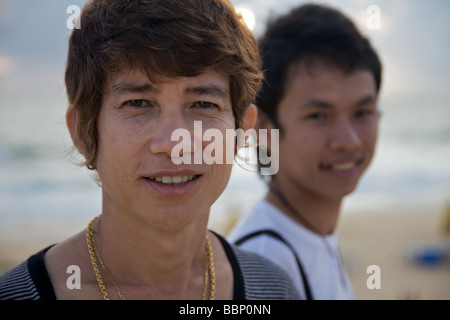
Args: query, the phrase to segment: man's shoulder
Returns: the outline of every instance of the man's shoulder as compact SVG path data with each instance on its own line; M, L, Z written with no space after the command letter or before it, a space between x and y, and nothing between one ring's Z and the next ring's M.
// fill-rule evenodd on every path
M35 300L48 299L52 300L56 299L54 295L52 284L47 271L44 260L44 254L55 245L51 245L34 254L27 259L4 274L0 276L0 300Z
M273 221L275 224L277 219L273 217L276 208L273 207L268 203L264 201L258 201L255 205L238 220L231 230L227 238L230 242L234 243L237 239L254 231L268 228L269 226L273 226Z
M39 300L39 294L30 273L28 266L28 261L24 261L4 274L0 276L0 300Z
M256 253L245 250L236 246L232 245L233 250L239 263L244 278L244 282L247 294L250 299L264 299L268 297L273 298L274 293L280 293L279 299L288 299L292 300L301 299L291 279L285 271L278 265L266 258Z
M259 246L265 241L267 246L267 241L274 244L277 249L280 243L277 239L267 234L263 234L255 236L255 233L260 233L261 231L268 230L281 236L291 242L299 230L297 224L276 207L267 201L261 200L255 204L252 208L239 219L230 231L227 238L231 243L235 244L245 238L251 237L251 239L246 239L244 247L248 247L250 242L254 243L249 246L256 250L251 251L259 252L254 247L255 243L260 243Z
M284 277L284 271L276 264L269 260L265 257L257 253L232 245L235 254L243 270L243 271L264 274L270 274L276 277Z

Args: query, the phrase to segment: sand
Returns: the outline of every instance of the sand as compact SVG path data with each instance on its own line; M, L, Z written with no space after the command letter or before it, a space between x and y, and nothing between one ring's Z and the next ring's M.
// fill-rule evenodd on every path
M391 300L405 299L424 300L450 300L450 234L446 228L446 221L450 215L444 212L389 212L375 214L355 214L343 215L340 224L340 244L342 255L350 275L357 299L372 300L386 299ZM373 271L367 272L367 268L373 264L379 267L381 289L369 289L367 285L368 278L374 275ZM444 256L434 255L435 260L423 260L424 249L430 252L445 253Z
M416 300L443 299L450 299L450 235L444 227L446 216L444 212L381 212L383 213L343 214L339 222L341 250L344 261L348 269L357 299L368 300L385 300L412 299ZM85 228L89 221L84 219L69 221L56 221L39 224L35 222L24 221L3 229L0 236L0 275L32 254L53 243L58 242ZM416 253L426 247L446 249L446 256L436 263L427 265L419 262L413 258ZM367 268L373 264L379 267L379 279L380 289L367 287L367 281L369 277L373 278L377 274L367 273ZM224 234L229 226L221 221L220 225L215 224L212 218L211 228L218 232ZM372 280L370 284L378 284Z

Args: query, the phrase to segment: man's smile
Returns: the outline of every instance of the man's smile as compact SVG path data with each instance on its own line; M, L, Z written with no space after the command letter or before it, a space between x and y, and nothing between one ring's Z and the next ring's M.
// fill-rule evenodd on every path
M358 159L345 161L335 162L321 163L320 162L319 167L321 170L339 173L350 173L356 170L363 162L363 158Z
M200 175L191 175L187 176L166 176L150 177L146 177L148 180L167 185L175 186L180 185L182 185L188 182L198 178Z

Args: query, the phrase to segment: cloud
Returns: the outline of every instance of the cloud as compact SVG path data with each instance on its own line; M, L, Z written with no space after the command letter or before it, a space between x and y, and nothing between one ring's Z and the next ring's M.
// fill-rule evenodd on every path
M14 69L15 65L15 63L13 59L12 58L5 55L1 55L0 53L0 76L5 76L11 74Z
M394 94L410 95L414 94L433 95L449 95L448 88L450 81L450 44L448 40L450 36L450 23L448 17L450 10L450 1L444 0L435 0L431 2L418 0L402 1L379 0L233 0L234 5L244 5L252 10L256 17L256 24L253 32L258 38L263 32L268 18L282 14L299 5L312 2L331 6L341 11L352 19L364 35L369 38L380 56L384 66L384 79L383 92L387 94ZM381 16L381 29L370 29L367 24L372 14L367 10L371 5L379 8Z

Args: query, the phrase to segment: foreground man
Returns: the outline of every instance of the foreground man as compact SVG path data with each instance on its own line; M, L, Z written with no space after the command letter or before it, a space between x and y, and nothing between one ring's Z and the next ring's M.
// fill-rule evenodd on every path
M86 3L81 16L81 30L75 29L71 37L66 73L66 85L70 106L67 112L67 123L74 145L85 158L85 165L96 172L102 189L102 212L83 231L64 241L41 251L0 278L0 299L295 299L300 298L288 276L277 266L264 258L231 246L221 237L207 230L210 208L227 186L233 164L174 164L172 149L178 143L170 138L176 129L185 129L192 133L195 121L201 121L203 129L214 129L225 134L226 129L251 128L256 120L256 108L251 105L260 87L262 76L256 41L227 0L150 0L146 1L114 0L93 0ZM67 268L77 266L81 276L81 287L72 289L68 279ZM199 144L192 143L192 150L182 150L192 154ZM204 149L209 142L200 141L200 147ZM187 154L178 154L185 159Z

